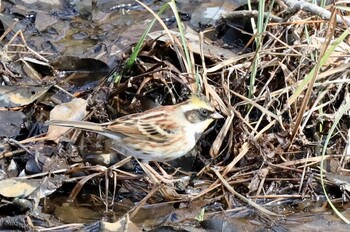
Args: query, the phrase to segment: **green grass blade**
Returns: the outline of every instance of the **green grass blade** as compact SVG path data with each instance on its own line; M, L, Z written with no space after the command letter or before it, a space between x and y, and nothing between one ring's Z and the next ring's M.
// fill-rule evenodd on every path
M340 212L338 210L333 204L331 201L325 188L324 177L324 158L327 151L327 147L335 129L343 115L347 113L348 110L350 110L350 97L348 92L345 98L345 104L342 105L337 112L336 117L333 124L331 128L328 132L327 138L326 138L322 153L322 157L320 165L321 183L323 190L329 204L334 211L345 223L350 224L350 221Z
M138 42L133 52L127 61L125 66L124 73L130 71L131 68L135 62L138 55L141 50L143 43L146 37L152 28L154 24L157 20L155 19L153 19L150 24L145 31ZM167 3L163 5L157 14L160 15L167 9L169 4Z

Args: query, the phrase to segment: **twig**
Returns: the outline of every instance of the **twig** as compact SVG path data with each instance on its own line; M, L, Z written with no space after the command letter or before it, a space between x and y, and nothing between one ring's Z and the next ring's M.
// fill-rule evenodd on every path
M242 200L251 206L255 208L260 212L266 215L267 216L279 216L279 215L273 212L268 210L261 206L249 199L235 191L233 187L227 183L227 182L224 178L215 168L211 168L211 169L216 175L221 182L226 188L226 189L234 195Z
M235 11L227 13L221 15L221 19L224 20L237 20L237 18L248 17L257 17L258 15L258 11L256 10L248 11L250 10L242 10L240 11ZM270 17L271 21L274 22L279 22L283 21L283 19L279 17L273 15L269 15L266 11L266 13L264 13L264 17Z
M312 13L319 16L323 19L329 20L331 17L331 12L325 9L314 4L303 1L291 0L283 0L286 5L292 10L297 11L301 10ZM340 17L338 14L336 17L336 21L338 24L342 24L344 22L348 25L346 26L350 26L350 19L349 19L345 17Z

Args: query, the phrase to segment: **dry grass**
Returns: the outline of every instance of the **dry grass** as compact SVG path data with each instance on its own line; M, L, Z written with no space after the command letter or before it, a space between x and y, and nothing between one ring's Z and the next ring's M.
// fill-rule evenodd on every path
M344 24L336 22L336 17L340 12L334 10L329 20L317 20L314 15L301 11L283 23L269 23L264 34L264 42L259 52L260 61L258 65L253 97L249 98L249 78L254 60L256 56L255 52L239 54L227 60L211 59L210 67L203 51L204 33L200 33L200 62L191 61L197 69L196 80L183 69L174 75L179 75L183 81L179 86L172 77L177 68L169 66L159 76L163 83L179 96L188 89L195 93L199 88L217 107L226 116L226 120L217 129L210 151L202 153L217 167L213 169L202 169L198 178L211 177L212 181L210 186L191 199L218 194L224 196L227 191L255 207L255 203L245 198L241 198L242 194L253 199L314 198L323 192L315 192L315 186L321 186L318 177L320 170L320 164L323 160L327 163L326 172L338 175L344 175L349 172L348 167L347 149L349 129L348 115L344 113L339 122L335 121L341 105L348 103L348 54L349 50L348 39L348 29ZM332 136L326 148L325 139L330 132ZM339 123L334 132L329 130L334 123ZM294 36L294 41L290 42L286 36ZM182 45L176 43L169 46L177 47ZM273 214L259 208L262 213ZM274 13L283 15L283 11ZM230 209L230 201L226 205ZM333 185L333 181L326 184ZM326 155L322 156L323 149ZM197 83L195 89L193 83ZM185 82L184 76L188 77Z

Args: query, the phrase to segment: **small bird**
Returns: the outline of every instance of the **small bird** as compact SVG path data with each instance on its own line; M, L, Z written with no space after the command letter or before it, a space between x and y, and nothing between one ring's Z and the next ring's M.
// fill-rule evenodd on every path
M195 145L199 137L212 122L216 119L223 118L203 96L192 95L187 101L174 105L161 106L139 113L124 116L107 123L98 124L90 122L80 121L71 121L53 120L49 121L49 125L68 127L99 133L113 140L113 148L125 156L132 156L146 163L150 161L157 161L166 162L180 157L188 153Z

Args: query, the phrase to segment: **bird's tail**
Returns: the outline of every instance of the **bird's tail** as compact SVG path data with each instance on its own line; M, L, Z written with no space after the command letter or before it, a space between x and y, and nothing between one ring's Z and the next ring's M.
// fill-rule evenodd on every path
M46 124L56 126L68 127L72 128L85 130L95 132L104 132L104 130L102 126L98 124L90 122L82 121L73 121L55 120L51 120Z

